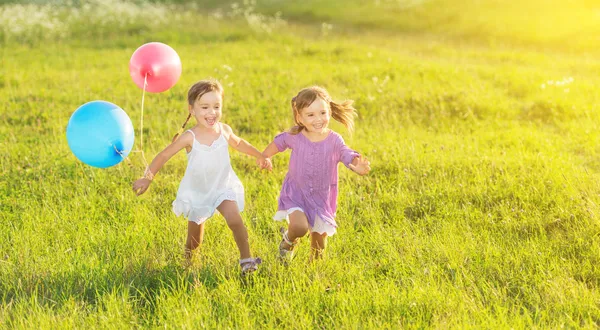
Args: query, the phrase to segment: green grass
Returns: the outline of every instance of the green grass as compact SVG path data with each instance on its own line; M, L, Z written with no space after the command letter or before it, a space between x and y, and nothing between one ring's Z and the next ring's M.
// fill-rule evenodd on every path
M326 36L321 35L319 20L292 5L283 9L289 25L271 34L255 32L242 20L216 19L193 12L168 27L139 22L140 30L105 26L97 31L73 30L66 37L49 40L39 36L4 37L0 78L0 328L128 328L132 327L283 328L596 328L600 322L600 206L600 117L596 87L600 80L600 60L594 56L593 43L581 44L590 52L565 51L558 43L526 45L522 42L536 32L529 28L520 39L510 34L499 44L490 44L486 29L474 37L457 33L451 39L436 27L427 31L401 30L392 23L367 28L349 19ZM185 92L197 79L217 77L226 88L224 122L256 146L263 149L277 133L292 125L289 100L301 88L315 83L325 86L336 99L353 98L360 115L353 136L334 124L348 144L370 158L373 170L368 177L359 177L340 167L339 231L329 242L326 260L308 264L308 243L305 239L289 269L276 262L280 223L271 220L290 155L276 155L273 173L260 172L251 158L231 150L233 166L246 188L246 209L243 213L253 253L264 259L263 268L249 281L240 280L236 245L221 215L208 221L204 244L189 270L181 267L186 221L173 215L170 206L185 168L185 155L177 154L163 169L147 193L136 199L130 186L145 168L138 153L113 168L95 169L81 163L70 153L64 133L71 113L88 100L103 99L123 107L139 130L141 92L128 77L128 59L138 46L149 41L164 41L176 49L184 66L179 83L169 92L146 95L144 122L145 155L152 157L168 143L186 116ZM325 17L337 2L327 2L313 12ZM510 22L514 16L498 12L495 19ZM261 3L257 7L269 14L272 3ZM433 20L439 12L422 12ZM545 13L558 17L559 10Z
M595 52L600 45L598 37L600 30L600 4L596 1L585 0L569 1L547 0L529 0L525 1L509 0L474 0L452 1L428 0L337 0L329 1L317 0L295 1L263 0L255 4L260 11L271 14L280 11L285 19L298 22L325 23L333 24L333 29L349 29L362 32L370 30L395 34L435 35L443 38L482 41L491 45L507 43L530 47L543 47L563 50ZM208 8L216 5L212 1L208 1ZM229 4L243 1L220 1Z

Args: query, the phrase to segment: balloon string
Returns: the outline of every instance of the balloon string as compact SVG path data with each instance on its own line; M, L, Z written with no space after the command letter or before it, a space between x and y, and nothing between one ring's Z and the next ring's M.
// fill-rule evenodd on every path
M123 160L125 160L128 164L130 166L132 165L130 160L124 154L128 151L126 150L121 151L117 149L116 145L113 144L113 147L116 153L117 153L121 156Z
M144 84L142 97L141 104L141 123L140 128L141 126L140 133L140 150L144 163L147 168L148 164L145 158L144 152L143 149L143 122L144 102L145 94L147 83L147 77L148 73L146 73L144 79Z

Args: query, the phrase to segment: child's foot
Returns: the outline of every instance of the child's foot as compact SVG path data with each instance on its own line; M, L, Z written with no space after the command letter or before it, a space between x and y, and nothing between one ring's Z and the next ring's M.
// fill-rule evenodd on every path
M262 263L262 260L259 258L247 258L245 259L241 259L239 262L242 269L242 276L246 276L258 270L258 265Z
M289 240L287 231L285 232L284 232L282 236L282 240L279 245L279 260L285 264L289 263L292 259L293 257L294 251L293 251L297 243L297 239L293 242Z

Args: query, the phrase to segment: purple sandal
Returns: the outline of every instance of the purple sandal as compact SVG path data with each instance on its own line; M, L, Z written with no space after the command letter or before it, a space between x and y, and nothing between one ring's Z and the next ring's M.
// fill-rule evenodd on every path
M245 276L254 272L258 269L258 265L262 263L262 260L259 258L248 258L244 259L241 259L239 262L242 269L242 276Z
M285 264L292 260L295 246L297 245L299 240L297 239L293 242L289 239L287 230L286 231L282 233L282 240L279 245L279 259ZM287 249L284 247L284 243L288 245Z

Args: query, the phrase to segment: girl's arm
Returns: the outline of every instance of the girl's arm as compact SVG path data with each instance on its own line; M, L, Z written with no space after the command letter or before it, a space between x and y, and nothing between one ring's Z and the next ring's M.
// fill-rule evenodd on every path
M344 141L340 136L338 141L339 145L340 161L346 165L349 169L358 174L362 176L368 174L371 169L370 167L370 163L367 158L358 153L347 146Z
M283 132L275 136L274 140L267 147L263 152L263 155L268 158L272 157L278 153L282 152L289 148L292 149L295 144L293 137L287 132Z
M154 177L166 162L174 155L182 149L191 146L193 138L191 134L186 132L180 136L177 140L172 143L163 150L155 157L147 168L144 174L144 177L137 180L133 183L133 189L138 196L144 193L148 188Z
M270 158L280 152L275 142L271 142L265 149L262 154L263 154L264 157L269 158Z
M227 140L229 145L235 149L241 152L254 157L257 159L257 163L261 168L265 168L270 170L272 167L270 160L263 156L261 152L247 141L241 138L234 134L230 126L222 123L223 132Z

